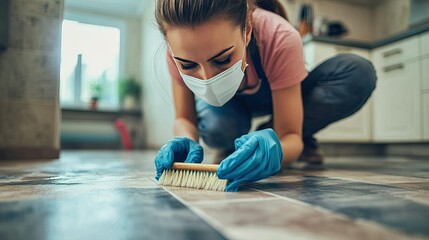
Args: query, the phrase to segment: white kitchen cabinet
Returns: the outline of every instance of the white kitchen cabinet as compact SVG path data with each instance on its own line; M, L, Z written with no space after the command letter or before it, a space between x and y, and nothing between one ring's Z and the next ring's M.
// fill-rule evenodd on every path
M379 142L420 142L429 140L429 47L429 33L424 33L377 49L372 51L372 56L378 75L378 79L377 88L374 95L373 110L373 140Z
M372 139L371 117L371 113L372 103L371 98L358 112L351 116L347 118L341 120L330 125L315 135L320 141L325 142L336 142L340 141L345 142L368 142Z
M421 47L420 51L422 54L423 55L429 55L429 32L425 33L420 36L420 49Z
M312 69L325 60L339 53L353 53L369 59L373 62L378 77L376 89L367 104L358 112L350 117L330 125L316 135L322 142L382 142L386 143L397 142L416 142L429 141L429 31L370 51L370 56L367 50L354 48L338 46L334 44L313 41L305 44L304 49L305 59L308 69Z
M422 136L421 131L421 96L419 62L415 61L408 63L398 62L387 66L382 62L375 62L378 78L377 86L374 94L373 109L373 140L379 142L397 142L420 141ZM381 50L375 50L375 55Z
M319 141L324 142L369 142L371 139L371 100L367 100L369 101L356 113L349 117L334 123L330 125L315 135ZM369 60L369 54L368 50L341 46L333 44L314 42L309 42L304 45L304 53L306 65L309 71L313 69L322 62L340 53L353 53Z
M425 93L424 95L423 93L423 110L424 108L423 115L423 138L426 142L427 141L429 140L429 93Z
M420 61L420 67L422 76L421 77L421 84L422 88L421 92L422 96L422 108L423 134L423 141L429 141L429 32L421 35L420 38L420 50L421 54Z
M422 70L422 90L424 91L428 91L429 93L429 55L428 57L421 60L421 66L420 66Z
M422 74L422 100L423 104L422 108L423 122L423 138L425 141L429 141L429 55L424 55L420 62L420 66ZM426 39L426 45L420 45L423 46L428 46L428 47L425 48L427 53L428 51L429 53L429 33L425 35Z

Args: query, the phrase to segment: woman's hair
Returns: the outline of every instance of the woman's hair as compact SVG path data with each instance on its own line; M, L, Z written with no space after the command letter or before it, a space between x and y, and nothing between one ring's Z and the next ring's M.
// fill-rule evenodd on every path
M196 27L214 18L223 17L228 20L230 20L234 25L242 27L240 28L244 31L246 24L247 15L252 13L256 6L278 14L287 20L286 12L284 8L278 0L157 0L156 12L155 15L158 26L163 35L166 36L166 26Z

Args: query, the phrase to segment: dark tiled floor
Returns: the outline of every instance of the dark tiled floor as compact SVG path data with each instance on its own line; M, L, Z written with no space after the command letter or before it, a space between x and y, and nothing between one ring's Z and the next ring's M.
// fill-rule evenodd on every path
M154 172L153 159L156 152L67 151L62 153L62 159L51 161L15 162L0 162L0 239L195 239L392 239L429 239L429 161L403 158L366 158L358 157L330 158L322 169L303 168L297 165L283 171L277 176L256 183L244 185L238 193L229 193L169 187L161 188L152 179Z
M254 188L286 197L295 199L339 213L343 214L354 219L364 219L380 223L410 234L416 234L429 236L429 205L422 204L402 197L410 191L406 189L398 187L335 179L325 177L305 176L300 182L288 183L279 182L261 183L256 183L252 185Z
M80 196L34 199L6 202L0 203L0 233L1 239L184 239L199 239L199 236L205 236L205 239L223 239L224 237L209 225L200 221L199 217L161 188L151 188L147 189L137 188L122 188L118 189L94 189Z

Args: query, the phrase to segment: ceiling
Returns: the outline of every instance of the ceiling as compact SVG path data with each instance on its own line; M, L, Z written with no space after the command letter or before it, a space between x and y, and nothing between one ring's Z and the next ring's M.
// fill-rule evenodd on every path
M141 17L142 12L144 8L149 2L148 0L65 0L65 8L75 8L82 9L90 11L101 12L109 14L121 15L125 16L134 17Z

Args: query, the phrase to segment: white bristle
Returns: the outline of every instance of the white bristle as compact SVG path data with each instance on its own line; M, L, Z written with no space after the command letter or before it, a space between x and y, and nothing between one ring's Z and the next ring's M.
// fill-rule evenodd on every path
M216 172L197 171L187 170L182 170L168 169L164 171L159 180L159 184L164 186L185 187L192 188L209 190L218 191L225 191L226 186L227 184L227 180L223 180L218 178Z

